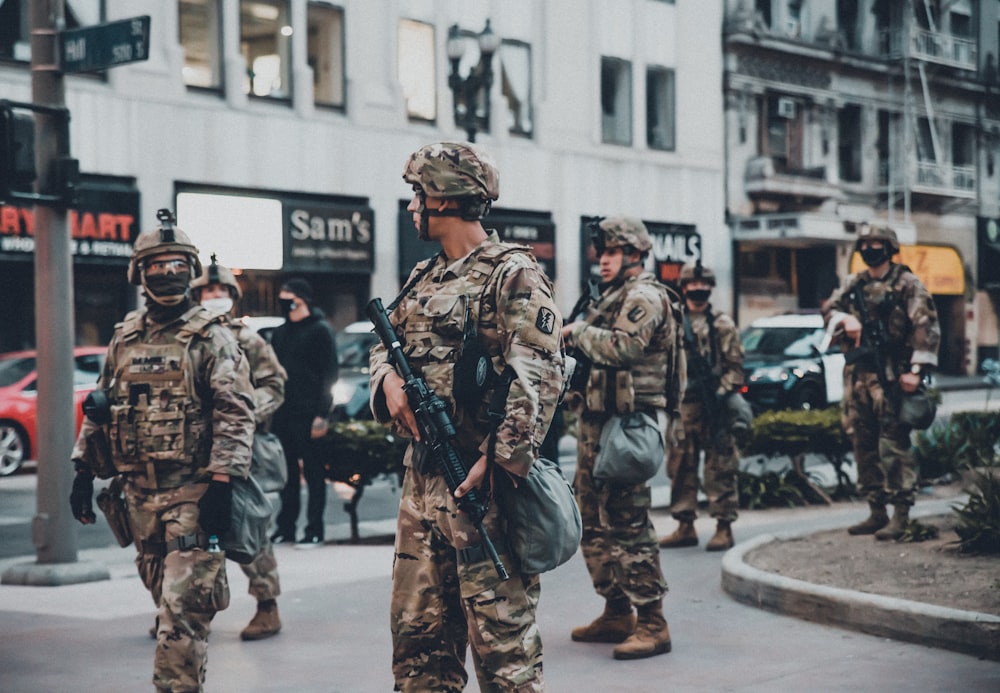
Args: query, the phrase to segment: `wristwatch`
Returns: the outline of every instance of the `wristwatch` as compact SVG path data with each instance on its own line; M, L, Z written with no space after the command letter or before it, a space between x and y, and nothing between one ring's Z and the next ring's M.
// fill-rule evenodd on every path
M915 364L917 363L911 365L910 372L915 375L921 375L923 368L921 364Z

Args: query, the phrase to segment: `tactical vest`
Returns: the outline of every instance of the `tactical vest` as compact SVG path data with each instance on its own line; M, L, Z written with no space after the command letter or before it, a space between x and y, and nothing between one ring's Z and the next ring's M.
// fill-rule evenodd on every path
M110 394L112 401L110 431L112 455L115 467L119 472L145 475L147 484L153 487L172 488L199 475L198 471L206 467L210 460L212 415L211 408L204 408L195 386L189 347L195 335L207 336L209 325L221 322L221 318L196 305L183 316L184 323L171 341L165 344L149 344L142 341L145 331L144 313L131 313L120 326L123 352L116 366Z

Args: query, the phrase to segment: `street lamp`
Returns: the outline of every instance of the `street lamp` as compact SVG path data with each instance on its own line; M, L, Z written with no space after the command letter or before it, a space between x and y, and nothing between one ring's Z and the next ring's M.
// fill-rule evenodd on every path
M451 72L449 76L449 86L453 94L453 112L456 123L466 130L469 142L474 142L479 123L477 114L480 90L485 113L484 120L487 129L489 125L490 101L490 92L493 80L492 59L501 42L501 37L494 33L487 18L483 31L477 35L480 54L479 63L470 69L468 75L463 78L459 73L459 65L465 51L465 42L458 24L454 24L449 28L446 51L451 64Z

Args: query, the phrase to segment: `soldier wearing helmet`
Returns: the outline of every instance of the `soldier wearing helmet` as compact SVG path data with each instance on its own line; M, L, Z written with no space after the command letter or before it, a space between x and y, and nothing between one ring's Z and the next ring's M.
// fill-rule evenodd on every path
M416 266L402 291L387 309L411 364L449 407L456 429L455 445L469 472L453 495L420 440L409 445L404 460L406 469L397 527L390 616L393 646L392 667L397 691L460 690L468 677L464 663L466 644L471 644L481 690L543 691L541 642L534 615L540 594L539 575L523 573L506 548L504 524L497 504L491 503L483 523L511 576L502 582L481 545L468 543L480 535L466 514L458 509L455 499L493 479L499 484L526 477L549 428L562 387L564 369L560 333L561 321L550 283L527 247L501 242L496 231L486 231L480 221L499 194L497 171L484 152L465 144L440 143L423 146L408 158L403 176L415 193L408 207L420 238L440 242L442 252ZM381 343L371 351L371 407L377 421L392 422L395 431L409 437L419 432L399 377ZM503 414L498 425L488 415L496 390L508 387Z
M223 315L249 362L253 387L254 414L257 433L266 433L270 428L272 416L284 401L284 392L287 375L270 344L253 329L232 316L235 301L241 298L243 292L232 270L218 264L214 253L209 265L191 284L193 298L209 310ZM260 640L277 634L282 628L275 599L280 595L280 582L272 544L269 540L252 562L239 565L249 580L248 591L257 601L257 610L249 624L241 633L242 640ZM267 480L287 477L286 461L283 456L276 460L261 461L254 456L251 472L267 493L281 491L284 485L266 486ZM264 474L258 473L258 464L278 463L279 468L266 470Z
M143 287L147 305L128 314L116 327L97 386L109 402L94 422L88 413L71 456L76 470L70 501L74 517L85 525L95 522L92 499L94 473L120 476L124 487L124 500L138 553L135 564L158 609L153 681L158 690L200 690L204 683L207 637L215 611L228 605L228 589L223 552L208 551L210 537L224 538L231 521L231 477L247 477L254 429L249 362L221 317L192 301L188 287L193 273L202 270L196 249L186 234L175 228L170 210L159 210L159 227L138 236L128 270L129 281ZM109 451L114 470L104 469L91 454L90 438L116 441Z
M614 643L613 656L617 659L640 659L671 651L670 632L662 609L667 587L660 564L656 533L649 516L651 492L648 481L596 478L595 473L603 429L622 424L617 417L635 414L664 441L668 423L666 384L676 351L676 322L669 290L642 266L653 244L644 224L637 218L618 216L591 222L592 241L599 260L600 294L562 329L565 341L582 362L591 364L585 380L575 380L566 402L572 402L578 416L577 468L574 487L583 522L582 551L595 591L606 600L604 612L590 624L572 629L573 641ZM662 447L654 453L656 465L661 464L666 451Z
M716 521L716 531L705 546L707 551L723 551L735 545L731 527L738 514L738 496L737 475L739 457L727 406L731 398L741 398L739 391L743 384L743 348L735 322L727 314L713 310L709 300L716 281L714 272L699 261L682 266L679 282L683 298L683 339L687 368L687 382L680 409L681 426L677 436L678 442L668 456L667 473L671 480L671 514L679 522L675 531L660 540L659 546L669 549L699 545L694 523L697 517L700 456L704 450L704 488L709 501L708 512Z
M869 517L847 529L851 535L873 535L880 540L897 539L903 535L915 497L917 473L909 439L914 426L925 427L927 422L911 421L908 416L914 405L927 403L923 378L937 365L940 329L933 299L918 277L907 266L891 261L901 247L894 229L878 220L860 227L855 247L868 268L845 279L823 306L824 319L845 350L843 424L852 441L858 472L858 484L869 504ZM894 513L890 521L886 507L893 504Z

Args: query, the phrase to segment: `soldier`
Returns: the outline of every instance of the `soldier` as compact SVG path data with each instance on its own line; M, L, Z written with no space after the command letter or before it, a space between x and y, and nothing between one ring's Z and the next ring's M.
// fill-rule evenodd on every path
M848 277L832 294L823 308L826 323L836 325L845 347L845 398L843 404L844 429L852 439L860 489L868 501L871 516L847 529L851 535L874 535L878 540L898 539L904 532L912 505L917 477L910 438L912 428L899 419L902 393L914 393L921 385L922 380L937 364L940 332L935 305L928 291L907 266L892 262L892 257L900 248L895 231L881 222L861 226L855 246L868 269ZM890 522L886 508L887 502L894 505L894 514Z
M270 345L254 330L231 316L236 301L242 298L242 291L231 269L218 265L213 254L211 265L191 283L193 298L213 312L226 316L226 323L233 332L249 362L254 389L253 393L255 422L257 431L267 431L273 414L284 400L284 387L287 375ZM280 582L273 548L269 540L251 563L240 566L249 580L248 591L257 601L257 612L241 634L243 640L265 639L278 633L282 629L275 598L280 595Z
M671 514L680 523L674 532L659 541L661 548L698 546L698 539L694 524L697 514L697 495L699 487L699 458L704 450L704 486L709 503L708 512L716 521L716 531L705 547L707 551L723 551L735 545L731 526L738 516L738 495L737 476L739 457L736 445L730 430L725 397L740 390L744 382L742 345L737 327L731 317L721 312L713 312L709 299L716 283L714 273L699 262L682 267L679 280L684 301L683 327L688 379L681 406L681 426L678 432L678 444L668 455L668 475L671 481Z
M405 473L397 527L390 618L396 691L462 691L468 679L464 664L468 642L481 690L543 691L542 644L534 616L540 593L539 575L522 573L505 550L502 519L492 503L483 524L510 570L510 579L501 581L468 516L457 509L456 499L504 474L525 478L547 433L561 389L563 370L559 329L561 322L549 282L526 247L499 242L496 231L487 232L480 223L499 194L498 174L490 158L471 145L446 142L423 146L409 157L402 175L415 191L408 206L420 239L441 242L442 252L416 266L389 315L411 365L449 406L458 433L453 443L469 469L467 479L452 496L441 469L429 461L399 377L387 360L385 348L377 343L371 354L371 406L377 421L393 421L396 431L415 438L405 453ZM483 388L460 376L459 351L485 349L493 369ZM501 372L514 372L500 427L490 426L487 409Z
M136 566L159 611L153 681L158 691L201 691L204 683L208 633L215 613L228 606L229 594L224 555L209 539L223 536L231 521L231 477L245 478L249 471L254 423L249 364L222 318L191 300L189 282L201 269L197 251L184 232L173 227L173 215L167 210L159 210L160 226L137 237L128 269L129 282L142 286L147 303L117 323L97 389L110 400L108 429L113 467L123 478L128 520L137 549ZM72 454L76 472L70 500L74 517L84 524L93 524L93 458L87 454L87 439L99 425L87 417Z
M574 487L583 522L582 551L596 592L607 600L603 614L588 625L573 629L571 636L574 641L618 643L612 652L615 659L640 659L671 651L670 632L661 606L667 587L660 564L655 530L649 516L652 494L647 482L635 485L596 482L592 475L602 427L613 415L629 413L623 409L645 410L655 418L665 437L667 424L665 384L677 327L673 318L668 290L642 268L653 242L641 220L625 217L603 219L593 227L592 241L600 263L600 296L583 317L563 327L563 339L591 366L583 389L569 394L579 415L578 458Z

